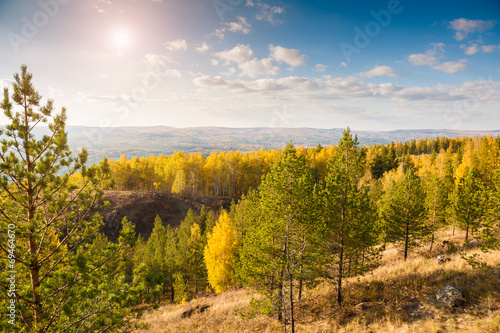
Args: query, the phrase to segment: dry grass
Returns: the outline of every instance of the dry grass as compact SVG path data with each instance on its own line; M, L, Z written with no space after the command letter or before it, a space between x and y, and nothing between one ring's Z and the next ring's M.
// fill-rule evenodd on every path
M347 279L344 287L345 303L340 309L335 302L335 285L324 283L306 293L305 297L312 300L299 305L298 315L297 332L371 332L396 333L459 332L500 333L500 269L483 268L479 269L471 269L459 254L449 254L452 260L444 264L437 264L435 259L439 251L429 254L427 249L422 249L419 253L414 251L407 261L403 261L401 254L393 248L387 248L380 267L363 277ZM149 329L136 330L141 332L283 332L283 326L274 319L260 315L246 320L234 312L248 310L251 298L260 296L248 290L238 290L219 295L198 299L184 305L168 305L146 313L140 320L149 323ZM452 284L461 290L467 303L462 308L452 309L435 301L435 293L446 284ZM445 236L450 234L446 231L439 235L444 239L452 240L459 248L469 254L480 253L485 262L492 266L500 266L500 251L493 251L485 254L478 251L475 245L461 246L464 235L460 234L450 237ZM181 313L195 305L210 305L209 311L185 319L181 319ZM363 309L355 306L363 302L368 305Z
M260 316L253 318L251 326L247 329L249 322L234 313L237 311L243 311L248 309L251 299L260 297L260 295L253 292L242 289L235 291L196 299L184 305L167 305L162 307L157 310L149 311L143 315L140 321L148 323L148 329L138 329L137 332L159 333L162 332L230 332L275 332L280 328L279 323L265 316ZM210 307L206 312L193 314L190 318L181 318L182 313L190 308L196 307L198 305L209 305Z

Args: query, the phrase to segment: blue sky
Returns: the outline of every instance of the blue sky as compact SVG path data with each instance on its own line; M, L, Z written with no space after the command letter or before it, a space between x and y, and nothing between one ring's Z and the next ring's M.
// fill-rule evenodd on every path
M491 130L500 129L499 105L500 99L500 1L424 1L420 0L358 1L343 1L177 0L51 0L29 1L0 0L0 87L9 87L21 64L27 64L42 95L54 99L58 107L68 107L68 125L101 126L153 126L296 127L337 128L349 126L358 130L382 130L432 128ZM0 115L0 124L6 120Z

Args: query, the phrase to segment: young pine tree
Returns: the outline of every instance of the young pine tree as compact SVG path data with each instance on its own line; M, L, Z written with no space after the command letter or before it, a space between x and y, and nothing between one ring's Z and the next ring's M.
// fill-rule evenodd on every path
M42 106L42 98L34 86L26 66L21 66L21 74L15 74L12 95L5 88L3 100L0 105L9 123L0 132L1 141L0 160L0 251L8 255L10 250L6 248L8 232L14 236L11 268L0 271L0 287L9 290L7 278L14 274L16 289L13 296L16 306L15 322L2 327L12 332L75 332L79 331L94 332L114 329L123 323L126 310L123 303L128 287L118 269L120 248L111 244L97 233L103 224L98 215L91 215L99 206L102 194L101 183L107 171L106 160L99 167L85 168L87 154L84 150L75 158L69 149L65 129L66 109L53 116L54 102L49 100ZM35 133L40 124L48 124L47 134L37 139ZM69 185L69 178L78 172L83 176L78 185Z
M383 209L382 215L385 222L386 236L386 240L390 242L403 243L404 253L404 259L407 259L409 249L414 245L416 240L428 234L428 229L425 224L426 215L425 204L425 194L421 180L416 174L412 167L408 167L403 178L397 181L384 195L386 204Z
M164 259L166 251L166 230L160 217L156 216L153 229L149 239L147 241L143 259L147 266L147 272L146 279L147 285L151 290L153 295L159 303L161 295L165 293L166 287L166 281L165 277L166 273L166 264Z
M457 220L460 225L466 232L465 240L468 241L470 232L472 233L478 230L480 226L480 219L485 213L485 207L483 195L484 189L481 181L481 177L477 169L470 167L465 173L463 179L461 179L456 188L456 195L455 208Z
M188 268L190 272L190 276L193 281L194 279L195 291L195 295L199 293L200 287L205 286L206 276L206 269L203 257L204 243L201 232L201 229L198 223L194 223L191 228L191 232L190 237L188 241Z
M260 195L259 202L260 213L255 222L247 232L241 251L239 269L239 276L249 284L254 284L266 291L273 301L275 310L279 320L285 323L290 323L292 332L295 328L294 305L297 297L297 288L302 282L313 283L319 276L319 268L321 264L319 252L318 239L320 223L317 223L317 211L314 196L314 181L310 171L307 167L305 157L297 154L293 145L289 144L281 154L280 159L271 167L271 171L264 178L259 188Z
M378 227L376 211L368 192L368 188L360 185L360 181L365 172L366 159L364 153L358 146L357 137L353 138L348 127L343 133L343 137L339 142L329 166L329 172L326 179L326 184L322 194L323 212L327 231L325 234L327 247L334 260L334 267L336 272L337 292L337 304L341 304L343 300L342 287L343 278L352 275L366 271L374 265L377 252L373 249L379 238L377 234Z
M445 188L445 185L438 173L431 176L427 183L426 190L426 194L425 205L427 212L429 221L428 222L428 230L431 234L431 242L429 251L431 252L433 247L435 236L435 232L444 224L445 220L446 209L447 205L448 199Z

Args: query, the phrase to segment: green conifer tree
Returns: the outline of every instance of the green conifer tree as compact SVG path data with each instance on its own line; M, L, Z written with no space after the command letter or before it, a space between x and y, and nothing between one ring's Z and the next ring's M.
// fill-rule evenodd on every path
M283 151L279 160L271 167L271 171L264 178L259 188L260 195L259 202L260 214L246 235L240 257L239 276L249 284L254 284L265 290L274 302L275 311L279 320L285 323L289 322L293 333L295 326L294 305L296 301L296 289L300 281L313 282L319 277L318 269L321 265L318 254L319 247L316 241L318 234L317 230L320 226L316 219L318 211L315 204L314 195L314 181L303 155L299 156L291 143Z
M128 287L123 281L123 273L118 271L120 247L112 244L97 233L103 224L99 215L91 215L100 205L102 193L101 185L107 171L107 160L97 167L85 168L87 153L84 149L78 156L74 157L69 149L65 130L66 110L54 116L54 103L51 99L41 106L42 98L34 86L26 66L21 66L21 74L14 74L13 92L10 97L8 88L4 89L4 97L0 106L9 122L0 132L1 141L0 160L0 251L12 257L12 267L0 270L0 288L10 289L7 279L10 271L14 271L16 289L10 298L15 301L15 323L4 325L4 330L19 332L96 332L113 329L123 324L126 310L124 304ZM41 139L34 136L40 124L49 124ZM81 172L81 181L76 185L70 185L69 178L77 173ZM12 248L6 248L8 233L13 235Z
M456 203L455 207L457 220L461 226L466 232L465 240L469 241L469 233L474 233L480 228L480 219L485 213L485 202L483 196L484 188L481 182L481 177L477 169L471 166L465 174L463 179L458 184L456 190Z
M386 240L390 242L403 243L404 253L404 259L407 259L409 249L415 244L416 240L429 234L429 231L425 223L426 216L425 201L425 194L421 180L416 174L411 164L406 171L404 177L388 188L390 189L384 194L386 204L383 208L382 215L385 222Z
M337 301L340 305L343 300L342 288L343 278L364 272L376 264L376 253L374 246L378 243L376 210L370 199L367 186L361 186L360 181L365 172L366 160L363 150L358 147L357 137L353 138L349 128L343 131L343 136L339 142L329 166L329 172L326 179L326 184L322 194L323 214L327 230L325 243L334 259L335 277L337 284Z

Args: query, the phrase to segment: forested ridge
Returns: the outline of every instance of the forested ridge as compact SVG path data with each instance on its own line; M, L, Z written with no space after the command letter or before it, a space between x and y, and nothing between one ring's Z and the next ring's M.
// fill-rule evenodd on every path
M451 252L465 248L473 240L486 252L500 249L500 139L489 136L470 138L442 138L360 147L357 137L347 127L338 143L329 147L296 148L291 141L284 149L243 153L237 151L214 153L208 156L178 152L170 156L108 160L86 167L88 152L82 150L76 157L69 149L65 130L66 110L54 115L53 100L42 104L42 98L32 84L32 76L24 65L15 77L12 94L6 87L0 106L11 123L1 130L0 169L0 250L4 256L0 268L0 287L8 294L1 301L9 316L3 332L85 332L130 331L145 324L137 321L137 307L164 303L181 304L209 293L220 293L244 287L261 293L245 311L233 314L245 318L264 316L273 318L286 330L296 331L297 318L320 316L346 318L353 293L346 293L346 280L358 278L357 292L369 299L385 296L399 299L401 295L391 296L380 285L362 282L379 266L382 255L389 247L396 249L403 263L415 253L433 253L440 230L447 228L462 235L461 244L449 246ZM228 210L212 211L203 206L197 211L189 210L179 227L174 229L157 216L149 239L137 236L135 221L123 217L117 241L112 242L102 233L104 222L98 210L108 205L103 195L106 189L162 192L180 196L221 196L235 198ZM480 276L489 276L491 263L477 253L472 255L462 252L459 256ZM310 291L323 284L333 285L336 292L328 293L330 312L323 315ZM477 293L483 297L497 297L500 282L492 279L479 285L489 287ZM39 123L48 123L50 133L38 139L32 131ZM459 279L449 271L441 272L448 280Z

